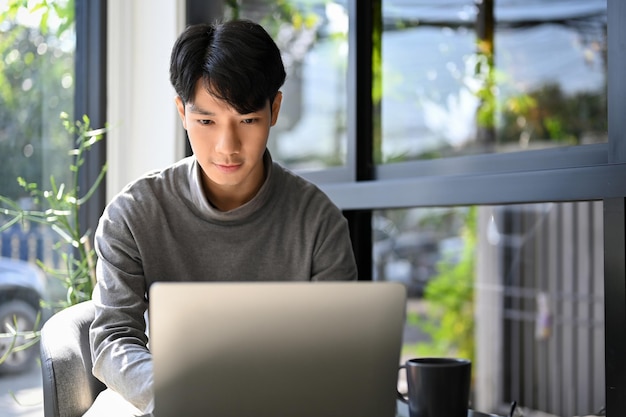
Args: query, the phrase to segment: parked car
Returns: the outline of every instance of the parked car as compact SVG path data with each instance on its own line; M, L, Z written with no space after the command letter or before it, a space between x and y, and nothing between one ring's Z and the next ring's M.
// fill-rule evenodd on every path
M375 216L373 224L373 276L375 280L393 281L402 283L406 286L409 297L421 297L428 282L436 273L436 264L439 259L439 249L437 239L431 234L424 232L400 232L390 220L380 216Z
M400 231L391 220L381 216L375 216L373 220L373 274L374 280L394 281L404 284L410 297L421 297L427 285L438 273L438 265L440 261L445 260L453 264L459 262L463 247L463 241L461 237L455 236L443 238L431 232L425 231Z
M27 370L34 364L39 351L38 343L22 350L18 347L27 345L36 339L33 331L38 322L42 324L45 314L41 307L41 302L45 297L46 293L45 276L41 270L33 264L20 260L0 257L0 358L4 358L0 364L0 373L15 373ZM11 352L5 357L10 348ZM18 335L13 335L16 330Z

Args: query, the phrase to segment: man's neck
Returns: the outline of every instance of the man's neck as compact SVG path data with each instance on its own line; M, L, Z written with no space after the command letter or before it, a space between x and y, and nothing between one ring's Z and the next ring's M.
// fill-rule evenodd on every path
M241 185L225 186L212 183L205 176L203 183L204 192L209 203L218 210L223 212L233 210L247 203L255 197L265 181L267 174L267 170L264 160L263 167L263 171L262 175L257 176L256 181L247 187L242 187Z

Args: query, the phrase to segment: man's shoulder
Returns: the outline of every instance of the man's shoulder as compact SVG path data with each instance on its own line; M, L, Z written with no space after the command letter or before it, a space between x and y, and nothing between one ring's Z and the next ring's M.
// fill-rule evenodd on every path
M312 209L319 209L323 206L333 210L339 210L326 194L318 185L294 172L274 162L274 171L278 172L277 176L279 184L280 194L292 202L298 201L302 204L309 206Z
M118 205L155 203L159 204L164 201L170 201L173 197L184 189L189 188L190 174L193 167L193 159L189 157L181 160L164 168L156 169L146 172L126 185L111 201L110 205Z
M273 175L277 176L277 181L279 181L283 187L287 187L300 190L309 190L312 192L322 192L314 183L295 172L283 166L276 162L273 162Z
M176 162L166 167L152 170L146 172L125 186L121 193L130 192L135 192L143 190L147 188L151 189L175 186L181 183L188 183L193 164L193 157L187 157Z

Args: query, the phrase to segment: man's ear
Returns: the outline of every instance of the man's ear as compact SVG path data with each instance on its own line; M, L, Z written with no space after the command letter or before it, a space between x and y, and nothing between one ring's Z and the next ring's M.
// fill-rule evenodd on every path
M185 115L185 105L182 99L178 96L175 98L175 102L179 116L181 119L183 126L184 129L187 130Z
M278 91L274 98L272 103L271 114L271 122L270 126L274 126L276 124L281 106L282 98L283 96L281 91Z

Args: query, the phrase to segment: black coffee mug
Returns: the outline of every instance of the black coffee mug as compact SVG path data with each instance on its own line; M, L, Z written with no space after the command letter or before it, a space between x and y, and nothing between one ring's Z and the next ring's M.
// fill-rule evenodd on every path
M468 415L471 374L471 361L465 359L449 358L415 358L407 361L400 369L405 369L408 388L408 394L398 394L399 399L408 404L409 412L409 417L467 417Z

